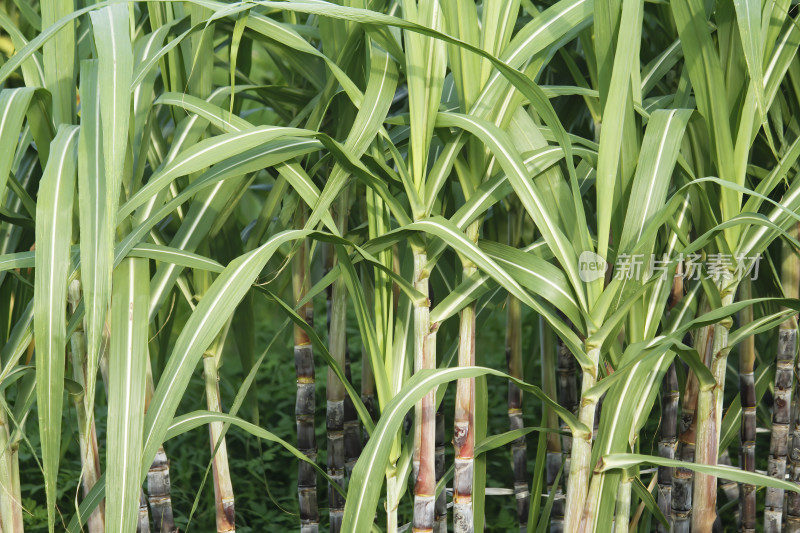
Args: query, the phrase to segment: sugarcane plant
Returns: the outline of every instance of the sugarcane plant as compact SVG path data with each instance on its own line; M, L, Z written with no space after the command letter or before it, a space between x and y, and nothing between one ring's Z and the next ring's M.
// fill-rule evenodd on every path
M800 25L795 2L545 0L358 0L89 2L12 0L0 3L0 439L0 531L50 530L114 532L297 528L301 531L474 532L490 528L526 531L800 531L800 394L795 390L800 263L800 128ZM285 493L248 503L254 489L242 475L269 454L245 458L238 445L257 441L278 451ZM295 412L287 417L263 396L283 393ZM291 387L281 387L269 368L294 367ZM174 487L197 473L212 483ZM214 508L195 513L206 493ZM188 437L207 427L209 440ZM313 316L327 302L327 321ZM191 458L208 460L205 475ZM730 503L716 501L720 487Z

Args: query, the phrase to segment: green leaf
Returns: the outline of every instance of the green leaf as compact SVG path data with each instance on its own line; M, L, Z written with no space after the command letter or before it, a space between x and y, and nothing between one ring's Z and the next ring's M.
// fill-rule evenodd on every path
M149 263L146 259L130 258L123 261L114 271L111 316L112 328L108 361L109 384L107 446L107 465L114 465L107 468L106 505L106 528L126 533L136 532L138 513L138 504L141 481L137 474L142 468L142 448L148 351L147 353L148 333Z
M619 453L603 456L596 470L602 472L617 469L628 468L644 464L650 464L660 466L685 468L697 472L712 475L719 478L757 486L772 487L795 492L800 492L800 487L792 483L764 475L742 470L734 467L719 465L710 465L693 463L653 456L636 454Z
M142 480L158 448L163 441L182 396L203 353L216 337L269 259L282 243L306 237L309 232L304 230L293 230L277 234L260 247L233 260L210 287L187 322L177 340L153 395L145 420L145 441L143 447L144 466L140 474Z
M382 415L353 470L344 512L343 527L350 531L369 531L374 518L383 476L389 460L389 454L394 443L394 438L400 428L407 412L431 390L438 385L461 378L475 377L487 374L509 379L526 391L534 394L550 406L575 432L586 432L590 430L584 426L568 411L553 401L539 388L517 380L500 371L479 367L460 367L433 370L427 369L418 372L407 382L403 388L383 409Z
M60 126L50 150L50 159L40 183L37 205L36 240L37 244L34 301L34 334L36 346L36 386L49 531L54 532L57 476L60 458L61 428L64 381L64 361L66 346L66 320L67 282L70 259L70 246L76 166L76 142L80 128L71 126Z

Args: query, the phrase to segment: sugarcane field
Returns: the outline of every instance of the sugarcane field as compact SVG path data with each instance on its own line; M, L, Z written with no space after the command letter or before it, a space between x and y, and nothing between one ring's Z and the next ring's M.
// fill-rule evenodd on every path
M0 533L502 533L800 533L800 0L0 0Z

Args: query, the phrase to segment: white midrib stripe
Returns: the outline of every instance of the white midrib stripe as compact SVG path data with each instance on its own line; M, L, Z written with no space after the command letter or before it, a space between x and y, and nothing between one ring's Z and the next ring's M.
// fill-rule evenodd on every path
M203 204L196 218L192 221L192 225L188 230L183 239L177 243L175 247L180 249L184 249L193 235L203 216L210 206L214 198L226 181L223 179L218 182ZM172 273L177 267L176 265L167 265L165 276L161 278L162 282L152 293L157 296L153 300L154 303L158 301L167 283L168 278L171 277ZM258 158L270 154L284 147L277 147L269 150L252 156L238 163L237 166L244 165ZM223 169L223 172L231 170L229 169Z
M119 169L117 169L118 151L116 130L117 120L117 108L119 104L117 97L117 70L116 66L117 62L116 43L114 21L112 15L112 6L105 9L108 17L110 42L111 46L112 88L111 92L113 101L112 108L112 129L111 133L112 137L111 148L112 146L111 162L115 172ZM117 176L111 176L112 183L116 183L118 178Z
M2 133L4 129L6 121L14 100L20 93L25 92L21 89L14 89L11 94L2 116L0 120L0 133Z
M123 423L122 460L123 464L122 473L122 492L121 502L124 506L128 499L126 493L127 485L128 464L129 454L127 448L129 444L129 418L131 414L131 387L133 378L132 365L134 357L138 357L142 354L134 353L133 313L135 301L135 268L134 261L130 260L128 282L127 334L126 338L128 355L126 359L126 373L124 379L124 418ZM123 506L123 512L119 514L120 521L119 526L119 531L123 531L125 522L124 518L125 512Z
M182 169L193 161L209 152L254 135L259 135L265 133L273 133L279 136L280 132L275 130L290 129L279 127L267 126L255 128L254 130L243 133L227 134L231 136L226 139L214 142L204 149L185 157L185 159L178 161L172 167L163 169L158 175L152 177L148 184L144 187L120 209L121 216L126 216L145 202L137 201L136 197L148 195L151 189L155 189L164 186L159 182L165 180L169 181L173 176L176 177L187 172ZM239 154L247 149L242 150L237 150L234 155ZM272 139L270 136L265 142ZM185 130L188 134L189 127Z
M764 89L767 89L768 81L772 74L773 69L776 67L777 61L780 57L780 53L786 45L790 35L791 35L795 30L792 24L784 34L784 36L779 45L774 49L775 51L767 68L764 74L763 82L764 84Z
M76 126L64 142L64 149L60 155L58 167L59 171L58 178L55 180L53 220L51 237L55 236L55 229L58 225L58 211L57 207L62 183L61 177L68 151L71 149L72 139L79 131ZM50 305L48 311L48 325L52 328L55 317L56 309L60 309L60 305ZM57 298L54 286L55 277L52 272L52 266L49 278L49 293L50 298ZM53 345L54 333L51 328L48 332L47 347L47 354L53 354ZM48 394L47 403L47 412L50 417L54 416L52 405L53 394ZM56 252L57 239L52 238L50 253L50 258L55 258ZM49 382L52 376L48 375Z
M504 156L511 163L515 176L520 178L520 182L524 189L536 206L537 210L532 215L536 214L544 220L545 224L539 224L540 230L549 234L550 240L554 242L561 256L558 259L562 261L567 269L574 270L574 265L565 259L568 257L561 241L561 239L557 239L555 231L558 227L545 215L546 211L541 200L532 188L530 183L524 178L524 174L519 167L517 162L500 143L495 142L496 147ZM494 139L494 136L482 125L467 116L459 115L464 120L471 123L476 127L484 131L488 137Z
M625 384L622 390L628 390L630 383L633 378L638 367L642 364L643 360L640 360L634 364L632 368L629 370L625 380ZM610 422L611 427L616 427L617 422L620 418L620 413L625 402L619 401L615 407L611 424ZM608 439L604 456L611 453L611 439Z
M642 90L646 86L650 79L655 73L663 62L669 57L673 50L677 48L681 44L679 39L676 39L668 48L661 57L657 64L648 72L642 80L641 86Z
M672 110L669 114L657 155L655 167L653 172L653 176L657 175L662 162L663 153L666 142L670 135L670 124L676 114L676 110ZM655 189L654 180L650 180L650 187L649 187L639 230L636 240L638 241L641 237L647 218L654 189Z
M534 271L521 265L500 257L494 256L497 261L506 263L539 279L565 297L570 302L577 306L577 304L568 293L565 292L561 287L556 284L552 283L549 279Z
M438 306L431 311L431 320L437 318L437 322L451 316L453 312L452 310L458 307L465 300L470 297L469 295L474 291L476 287L483 285L484 282L489 279L488 275L483 274L476 278L473 283L469 285L463 293L461 297L453 300L451 305L444 308L440 311Z

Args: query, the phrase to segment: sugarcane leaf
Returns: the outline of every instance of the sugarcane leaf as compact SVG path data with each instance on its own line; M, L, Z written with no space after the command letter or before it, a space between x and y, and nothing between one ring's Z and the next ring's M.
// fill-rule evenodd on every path
M646 509L666 528L670 527L669 522L659 507L658 504L652 494L643 483L639 477L634 477L632 484L632 489L644 504Z
M596 192L597 220L597 253L602 259L607 259L612 215L616 187L623 185L618 175L623 143L627 134L624 127L626 117L631 111L628 105L632 105L631 84L634 69L639 67L633 64L638 58L641 42L642 22L644 2L639 0L620 3L622 11L616 48L621 52L613 55L613 66L606 99L602 114L603 126L600 132L600 147L598 157ZM604 61L607 70L609 62ZM659 183L657 178L653 183Z
M484 240L479 243L480 248L500 266L504 268L524 286L532 292L542 297L567 316L573 324L579 324L582 318L577 302L564 274L558 268L534 255L500 243Z
M542 233L550 248L565 270L575 292L581 309L586 309L585 297L582 282L577 270L577 254L558 223L555 220L537 188L527 177L527 171L524 164L508 136L493 124L470 116L451 113L439 113L437 122L439 126L457 127L467 130L484 142L498 160L514 190L528 213L533 219L537 227Z
M19 252L0 256L0 271L5 271L17 269L30 268L35 267L35 252L31 251L29 252Z
M102 85L103 91L98 90L103 129L104 160L106 203L111 213L115 212L119 201L120 189L124 182L124 162L128 139L131 101L131 84L133 69L133 52L131 39L128 6L124 3L115 3L101 9L90 13L98 57L97 82ZM110 255L110 250L106 249L105 253Z
M188 112L196 114L226 133L238 132L253 128L253 124L208 101L188 94L167 92L161 94L152 105L169 105L178 106L184 109Z
M149 179L147 184L143 187L124 204L119 209L117 216L118 220L123 218L145 203L149 197L155 194L177 178L183 175L198 171L279 138L312 136L313 132L304 129L267 126L251 128L240 132L224 134L200 141L179 154L176 158Z
M616 469L633 467L643 464L672 467L679 467L733 481L759 486L772 487L795 492L800 492L800 488L794 484L765 475L738 469L731 466L699 464L647 455L622 453L603 456L596 470L603 472Z
M111 296L113 248L114 244L114 218L111 209L111 190L114 186L114 180L110 178L105 166L104 128L101 122L102 106L99 70L100 66L98 60L86 60L81 62L81 135L78 145L78 193L80 234L81 280L86 321L87 357L86 384L88 404L93 403L102 341L102 336ZM117 185L117 198L120 189Z
M61 124L72 124L74 120L76 98L74 65L75 67L76 43L74 16L74 3L70 0L55 0L41 5L42 25L50 30L56 28L49 37L53 37L44 41L43 54L44 82L53 99L53 114L54 122L57 126ZM28 43L32 45L36 39ZM5 78L0 72L0 78ZM45 31L39 35L45 35Z
M405 226L386 235L382 240L393 240L410 231L421 231L440 238L461 255L467 258L509 292L542 315L552 318L549 322L553 325L554 329L562 339L582 365L591 364L585 354L581 344L573 332L564 327L562 322L553 316L553 312L538 302L520 285L518 281L467 238L447 220L441 217L432 217Z
M137 527L140 478L136 475L142 468L142 449L147 371L147 359L148 327L149 269L148 260L140 258L129 258L124 260L114 269L111 314L112 327L108 364L109 383L107 449L107 465L114 465L107 470L106 505L106 526L116 531L134 533Z
M168 246L144 243L135 246L127 256L134 257L146 258L187 268L206 270L211 272L220 273L224 270L224 266L212 259L204 256Z
M22 127L23 121L32 97L36 89L28 87L13 89L5 89L0 92L0 153L7 154L0 161L0 199L5 198L6 185L14 159L8 155L15 153Z
M763 124L768 135L769 128L767 124L767 112L764 91L764 80L762 60L764 56L761 29L761 2L752 0L733 0L739 33L742 43L742 49L755 95L761 124Z
M260 247L233 260L212 284L190 317L178 338L153 395L145 420L145 439L143 447L144 466L140 480L144 477L151 461L162 442L185 389L204 351L211 343L227 321L264 266L281 244L306 237L309 231L293 230L277 234Z
M22 61L21 67L23 72L23 78L27 86L34 87L44 87L44 72L43 61L39 53L31 52L26 61ZM8 34L16 50L21 50L28 44L28 40L5 12L0 12L0 25ZM28 5L22 2L22 4Z
M231 414L209 411L194 411L175 418L170 425L166 435L167 440L175 437L193 429L215 422L221 422L239 427L252 435L261 439L277 443L294 456L300 460L311 464L315 470L333 485L342 495L346 495L343 489L335 482L330 477L327 472L292 445L269 431Z
M355 466L351 476L350 490L345 505L343 527L353 531L361 531L369 528L373 521L380 491L376 490L381 484L389 459L389 455L394 439L402 424L406 413L431 390L438 385L461 378L475 377L483 375L492 375L511 380L525 391L534 394L551 407L570 427L573 431L582 432L590 431L568 411L552 400L539 388L511 377L504 373L493 369L478 367L458 367L460 368L424 369L416 373L384 408L381 417Z
M370 434L374 431L374 424L370 415L360 396L346 377L344 370L332 356L329 351L326 345L310 325L291 307L275 294L263 287L258 286L257 290L263 292L271 299L280 305L280 306L294 324L305 331L316 351L320 354L342 383L355 408L366 431Z
M619 244L619 251L630 251L641 240L644 230L655 214L664 204L673 169L675 164L685 128L692 114L692 110L661 110L653 113L648 123L630 193L631 200L626 213L625 222ZM645 255L649 255L652 249L644 250Z
M66 304L73 203L76 167L76 145L79 127L60 126L50 150L50 158L41 181L37 202L36 242L34 308L34 334L36 345L36 386L49 531L54 531L58 470L60 459L61 428L63 397L64 361L66 346Z

